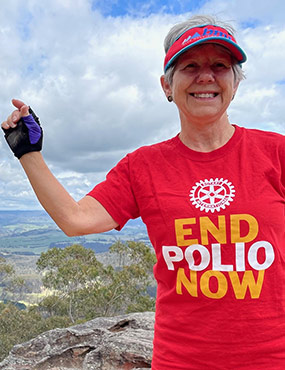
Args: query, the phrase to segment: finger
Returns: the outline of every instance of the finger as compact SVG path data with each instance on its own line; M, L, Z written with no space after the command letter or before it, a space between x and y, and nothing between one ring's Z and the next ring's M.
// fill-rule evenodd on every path
M21 117L21 112L20 112L17 110L15 110L12 114L8 116L7 120L5 121L1 124L2 128L6 129L11 128L15 128L17 124Z
M16 108L20 110L23 105L25 105L25 103L21 101L16 99L12 99L12 103Z
M7 122L9 126L13 128L16 127L17 122L21 119L21 117L27 116L31 113L29 113L29 108L28 106L24 104L20 109L20 111L18 110L16 110L8 117Z
M18 110L16 110L8 117L7 122L11 127L15 127L17 122L19 121L22 116L20 111Z
M4 129L9 129L10 127L8 123L6 122L8 121L4 121L3 123L2 121L1 127Z
M24 104L25 105L21 106L20 111L21 117L28 116L30 114L29 109L29 107L28 106Z
M14 128L16 127L18 122L21 118L22 117L27 116L31 113L29 113L29 108L26 104L19 100L13 99L12 102L14 106L18 108L18 110L16 110L8 117L6 121L2 122L1 127L4 129Z
M8 117L7 122L8 126L13 128L16 127L17 122L19 121L21 117L30 115L29 114L29 108L25 103L21 101L16 99L12 99L12 104L19 110L16 110Z

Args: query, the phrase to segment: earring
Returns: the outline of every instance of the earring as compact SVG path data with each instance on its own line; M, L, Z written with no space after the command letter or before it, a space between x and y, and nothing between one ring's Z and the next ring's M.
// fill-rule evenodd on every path
M168 96L167 98L169 102L172 102L173 100L172 96Z

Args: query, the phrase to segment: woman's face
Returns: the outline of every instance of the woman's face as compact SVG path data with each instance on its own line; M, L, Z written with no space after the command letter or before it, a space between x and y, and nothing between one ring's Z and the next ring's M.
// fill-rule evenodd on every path
M221 46L213 44L203 44L187 51L179 57L176 63L172 84L167 83L163 75L161 79L162 86L167 96L171 95L179 110L182 122L185 121L198 124L210 122L216 122L226 115L226 111L237 89L238 84L234 79L231 56L226 49Z

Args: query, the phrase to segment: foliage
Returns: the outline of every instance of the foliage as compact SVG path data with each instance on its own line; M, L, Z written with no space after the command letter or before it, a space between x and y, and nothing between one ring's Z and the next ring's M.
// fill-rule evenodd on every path
M2 257L0 257L0 282L1 292L0 297L4 300L17 300L20 298L23 288L25 284L24 279L18 276L16 276L14 268Z
M91 249L87 249L77 243L63 249L53 248L42 254L37 262L38 269L42 271L45 270L45 274L43 277L43 283L45 287L63 291L69 293L77 290L85 286L86 280L92 280L96 279L102 266L96 258L94 253Z
M85 290L87 286L90 289L98 284L98 277L103 270L103 266L96 258L94 253L91 249L87 249L80 245L75 244L64 249L53 248L44 253L42 253L37 263L38 269L44 272L42 281L44 286L55 291L54 297L43 301L40 306L44 307L47 303L47 308L49 312L57 313L59 308L61 313L64 305L65 305L67 315L73 323L83 316L78 313L78 292Z
M14 274L14 268L6 262L5 258L1 257L0 258L0 285L1 285L10 277Z
M64 249L58 249L54 248L42 254L37 264L39 270L43 272L43 282L44 286L54 291L53 295L43 300L40 304L41 309L47 316L67 314L72 322L85 319L91 319L97 316L108 316L134 311L154 310L154 299L147 295L147 288L152 282L151 273L155 260L155 255L148 246L140 242L131 242L124 243L118 241L109 249L116 259L118 267L104 266L97 260L94 252L77 244L71 246Z
M112 312L115 314L124 312L145 311L154 311L155 307L155 300L147 294L147 288L153 283L152 272L156 259L155 255L149 247L141 242L129 241L124 243L118 241L110 247L110 253L117 255L119 262L119 266L116 272L117 287L118 285L121 294L119 297L117 293L117 312Z
M125 243L118 241L110 247L110 253L115 261L112 265L105 266L97 260L94 252L77 244L61 249L53 248L41 254L37 262L37 266L42 275L43 286L53 291L52 295L44 297L38 305L22 310L12 304L0 303L0 361L6 356L13 345L26 341L45 331L58 327L65 327L100 316L109 316L137 311L147 311L154 310L155 304L155 299L147 294L149 287L153 285L152 271L156 258L150 247L140 242L129 241ZM12 291L20 292L24 282L19 278L15 289L7 284L9 279L16 278L13 268L0 258L0 283L4 284Z
M58 327L65 327L71 324L69 320L65 317L54 316L50 318L43 318L37 308L31 308L27 310L21 310L12 304L6 304L0 303L0 344L1 342L0 351L0 361L4 359L8 354L11 348L16 344L27 341L39 334L45 331Z

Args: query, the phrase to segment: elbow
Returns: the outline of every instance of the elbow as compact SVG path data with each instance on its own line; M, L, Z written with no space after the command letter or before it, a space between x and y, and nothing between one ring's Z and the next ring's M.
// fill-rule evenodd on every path
M95 228L91 230L85 226L78 224L69 224L59 228L64 232L64 234L69 237L73 237L82 236L90 234L95 234L100 233L106 231L104 230L98 230Z
M74 232L72 231L74 230L62 230L67 237L71 237L80 236L80 235Z
M82 217L81 219L72 217L65 217L64 219L58 220L57 224L61 230L65 233L66 236L71 237L81 236L91 234L97 234L112 230L114 228L118 225L112 220L108 222L104 222L100 221L100 219L96 222L87 220Z
M73 237L85 235L87 234L83 232L81 232L75 228L65 227L60 229L64 232L64 234L69 237Z
M57 222L57 226L62 230L67 237L73 237L85 235L76 224L69 221L70 222L66 222L66 221L64 222Z

